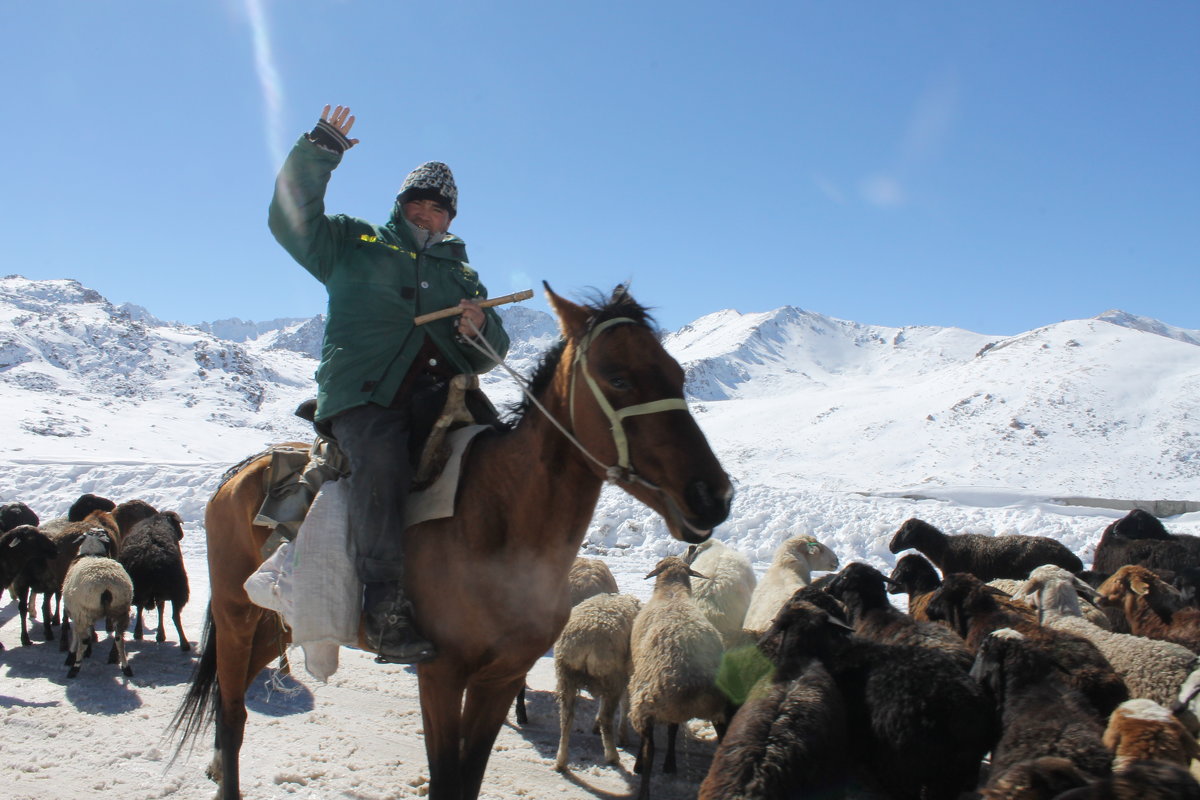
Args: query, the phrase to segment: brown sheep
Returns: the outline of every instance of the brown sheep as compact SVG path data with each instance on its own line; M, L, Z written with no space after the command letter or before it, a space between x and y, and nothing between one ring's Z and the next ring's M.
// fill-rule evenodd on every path
M619 592L615 578L604 560L577 556L573 562L567 578L570 603L572 608L590 597L603 593L615 594ZM514 702L515 721L520 725L528 724L528 714L526 701L527 685L523 684ZM600 724L598 719L592 731L598 734L600 730Z
M1129 623L1132 633L1149 638L1174 642L1200 654L1200 608L1189 606L1179 607L1177 594L1150 569L1135 565L1125 565L1101 585L1099 591L1102 603L1122 609Z
M1187 768L1192 760L1200 757L1200 747L1195 738L1171 712L1152 700L1141 698L1124 702L1111 715L1102 740L1114 756L1114 769L1119 769L1133 761L1144 760L1168 761Z

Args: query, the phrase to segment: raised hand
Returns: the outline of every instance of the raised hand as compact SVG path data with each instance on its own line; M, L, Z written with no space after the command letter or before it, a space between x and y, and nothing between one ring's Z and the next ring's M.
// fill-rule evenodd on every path
M339 106L333 107L331 113L331 105L325 105L321 114L321 121L335 130L346 144L344 149L348 149L358 143L359 139L351 139L348 135L356 119L350 112L349 107Z

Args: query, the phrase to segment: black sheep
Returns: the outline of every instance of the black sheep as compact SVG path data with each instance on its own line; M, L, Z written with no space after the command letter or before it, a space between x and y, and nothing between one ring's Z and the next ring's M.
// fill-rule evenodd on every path
M843 568L828 585L826 591L844 605L849 612L856 634L872 641L888 644L902 644L934 649L947 655L967 673L970 669L975 658L961 637L946 626L934 622L918 621L892 606L887 597L885 585L888 580L875 567L855 561Z
M23 502L14 502L0 505L0 533L7 532L20 525L38 526L40 521L36 513Z
M1200 567L1188 567L1177 572L1172 585L1179 591L1182 603L1187 605L1200 607Z
M997 779L1016 764L1039 757L1056 756L1068 759L1080 770L1093 777L1103 777L1111 771L1112 755L1102 741L1104 729L1097 720L1091 704L1081 693L1063 681L1058 666L1043 650L1012 629L1003 629L989 635L981 645L971 673L994 697L1003 733L992 752L991 763L992 775Z
M919 647L879 644L852 635L847 628L810 603L793 599L782 609L763 639L764 649L774 652L778 664L801 658L818 658L830 673L843 698L847 715L847 733L852 744L849 755L867 787L891 797L951 800L975 787L982 759L995 740L994 711L982 688L943 653Z
M1024 635L1035 645L1043 649L1049 658L1057 664L1067 682L1081 691L1093 706L1098 722L1105 720L1118 705L1129 698L1128 687L1094 643L1080 636L1040 625L1033 609L1006 596L967 573L955 573L946 576L942 586L930 595L926 611L932 620L946 620L977 655L984 641L992 632L1008 627Z
M917 549L925 555L945 574L960 572L972 574L985 582L1001 578L1025 579L1033 569L1046 564L1054 564L1074 573L1083 570L1083 562L1062 543L1049 537L1018 535L986 536L978 534L947 535L923 520L912 518L902 524L889 544L890 553L898 553L906 549Z
M172 602L172 618L179 637L181 650L186 651L191 648L182 628L181 613L189 598L189 584L179 544L183 536L182 520L177 513L169 511L159 513L135 523L122 543L118 560L128 573L133 583L133 603L138 610L133 637L138 640L143 639L143 610L157 606L159 617L156 641L165 642L164 615L166 600Z
M911 553L899 558L889 577L888 591L892 594L906 593L908 598L907 613L915 619L923 621L930 621L925 609L932 592L941 586L942 579L937 570L929 560L917 553Z
M942 582L941 577L931 562L920 554L907 554L898 560L890 575L887 590L889 594L906 593L911 601L917 596L931 592L938 588Z
M95 510L110 512L116 508L116 504L108 499L91 493L87 493L79 497L68 510L67 522L80 522L87 518Z
M1200 565L1200 537L1170 534L1155 516L1136 508L1124 517L1108 525L1102 533L1093 558L1093 571L1110 575L1127 565L1141 565L1156 571L1167 570L1173 572Z
M44 569L46 563L54 558L57 552L55 544L33 525L19 525L0 535L0 590L12 583L25 569Z
M698 800L771 800L775 798L835 796L849 775L846 713L842 697L827 669L818 661L804 658L783 663L776 671L768 687L753 695L732 719L713 758L711 767L699 790Z

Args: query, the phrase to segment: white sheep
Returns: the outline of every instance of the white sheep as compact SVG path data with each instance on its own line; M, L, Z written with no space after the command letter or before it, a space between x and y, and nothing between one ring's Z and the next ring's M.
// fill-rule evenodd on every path
M1147 698L1159 704L1170 705L1178 695L1180 687L1200 662L1196 654L1183 646L1170 642L1106 630L1083 618L1078 596L1079 584L1073 575L1060 567L1045 565L1034 570L1016 597L1037 610L1043 626L1084 637L1095 645L1125 682L1131 698Z
M1112 630L1112 622L1108 615L1093 603L1092 599L1098 597L1097 592L1083 580L1075 576L1075 585L1081 601L1080 605L1082 616L1098 626L1107 630ZM995 579L987 582L988 586L998 589L1013 598L1021 602L1026 602L1022 594L1025 585L1029 578L1022 579L1004 578ZM1064 574L1072 574L1064 570Z
M619 591L614 575L603 560L578 556L574 560L568 574L568 589L572 608L587 598L604 593L615 593Z
M569 619L554 647L554 660L560 709L560 738L555 768L560 771L567 769L569 740L579 690L586 690L600 701L597 722L607 764L618 764L619 759L614 740L616 718L627 692L632 665L630 640L633 623L641 607L640 600L629 595L602 593L585 599L573 608Z
M708 577L696 579L693 584L693 599L720 634L727 649L741 642L744 621L757 581L752 565L745 555L710 537L706 542L689 548L688 560L695 572Z
M104 554L110 552L111 542L105 533L93 534L84 534L79 550L79 556L69 568L63 582L63 601L66 612L71 621L71 648L66 664L70 667L68 678L76 677L80 669L85 650L89 648L94 631L94 622L104 618L111 626L114 642L109 662L116 660L125 676L132 676L132 671L128 664L123 637L128 626L133 592L132 581L120 563Z
M839 566L838 558L831 550L810 535L797 535L784 542L777 550L772 563L755 588L743 624L744 629L756 635L761 635L770 627L777 613L797 590L811 583L811 571L835 571Z
M577 556L574 560L568 574L567 580L570 603L573 608L585 599L604 593L618 593L619 589L615 577L605 562L599 559ZM514 711L517 724L522 725L528 724L528 714L526 701L527 685L523 683L514 702ZM593 729L594 734L600 732L599 719Z
M723 651L720 633L706 618L691 597L690 576L700 577L679 557L666 557L646 577L656 577L654 591L635 619L631 639L633 670L629 686L629 717L634 729L643 737L634 770L642 775L638 798L647 800L654 753L653 731L656 722L668 725L668 747L663 772L675 773L675 740L679 725L693 719L704 719L719 724L724 723L726 700L715 684Z

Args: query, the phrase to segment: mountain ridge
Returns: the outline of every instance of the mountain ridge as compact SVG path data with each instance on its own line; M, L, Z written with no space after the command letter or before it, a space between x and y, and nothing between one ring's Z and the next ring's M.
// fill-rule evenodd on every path
M1003 337L929 326L887 327L844 321L789 305L765 312L716 311L663 336L664 344L686 369L689 401L698 421L738 484L783 497L802 488L836 492L925 492L957 486L995 486L1046 496L1194 499L1200 480L1200 434L1193 432L1200 408L1200 334L1115 310ZM311 438L311 428L291 412L316 392L312 379L320 342L321 316L240 324L256 336L235 343L199 326L163 322L136 305L117 306L73 280L31 281L12 275L0 280L0 409L0 433L23 480L39 480L38 465L59 464L64 493L71 474L103 483L106 463L195 465L197 475L214 473L203 464L231 464L273 442ZM526 377L558 336L557 321L541 311L514 305L500 309L512 341L508 363ZM513 405L521 396L509 374L497 369L482 377L483 386L498 408Z

